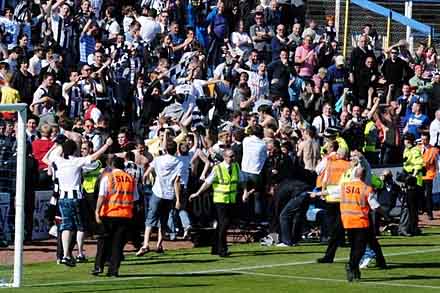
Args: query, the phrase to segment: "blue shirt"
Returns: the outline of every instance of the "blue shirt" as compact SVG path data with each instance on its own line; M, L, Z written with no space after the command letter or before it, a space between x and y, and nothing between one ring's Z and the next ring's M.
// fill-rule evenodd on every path
M338 98L342 95L344 87L346 87L347 82L348 78L348 71L344 68L337 68L336 65L333 65L328 68L327 74L325 80L331 87L333 93L336 98Z
M412 112L412 106L418 99L419 101L419 96L415 95L411 96L408 101L405 97L403 96L398 97L397 100L398 104L401 105L402 105L402 111L400 115L406 117L403 119L408 119Z
M213 33L218 39L223 40L227 35L228 23L226 18L222 15L217 14L217 15L214 16L210 24L211 24L212 31Z
M304 81L298 76L297 76L292 84L290 85L288 89L290 100L292 102L298 101L303 87Z
M85 34L80 37L79 52L80 50L80 62L87 63L87 59L89 55L94 53L95 51L95 47L96 41L94 37L90 35Z
M422 114L417 115L413 113L411 113L408 117L405 124L407 125L408 133L410 133L414 135L417 140L421 137L421 133L418 131L422 128L426 128L428 127L430 123L429 119L426 115Z

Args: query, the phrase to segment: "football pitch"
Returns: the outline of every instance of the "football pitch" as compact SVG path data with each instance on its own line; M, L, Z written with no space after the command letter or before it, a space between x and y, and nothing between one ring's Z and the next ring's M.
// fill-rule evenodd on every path
M362 280L358 283L347 283L344 265L347 260L349 248L338 248L335 264L316 264L316 259L322 256L326 246L306 242L295 247L282 248L274 247L263 247L258 244L238 244L230 246L231 256L224 258L210 255L210 248L198 248L167 251L163 254L150 253L141 258L134 257L132 253L126 255L126 259L121 265L119 278L95 277L89 274L93 263L79 264L72 269L52 262L26 265L24 269L23 289L0 289L0 293L7 292L161 292L321 292L440 292L440 228L425 228L422 236L408 238L392 236L382 236L380 241L389 266L389 270L380 270L373 267L362 270Z

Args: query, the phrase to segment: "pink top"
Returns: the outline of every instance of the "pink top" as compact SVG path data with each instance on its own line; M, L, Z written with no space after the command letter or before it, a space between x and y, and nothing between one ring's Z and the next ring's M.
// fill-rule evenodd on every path
M302 77L311 77L313 74L313 69L317 62L315 54L312 54L300 65L298 75ZM304 46L298 46L296 50L295 55L295 59L300 58L298 59L302 59L306 57L309 52L313 50L313 48L306 49Z

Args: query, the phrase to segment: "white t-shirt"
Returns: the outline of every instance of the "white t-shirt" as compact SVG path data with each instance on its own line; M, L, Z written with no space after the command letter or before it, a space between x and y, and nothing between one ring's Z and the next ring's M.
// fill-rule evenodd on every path
M36 76L40 74L42 66L42 60L36 56L35 55L29 59L29 67L28 71L33 75Z
M137 18L137 20L141 25L141 29L140 31L142 39L147 42L151 42L156 36L158 34L161 32L161 28L160 24L151 18L149 17L141 16Z
M73 191L76 191L79 199L82 198L81 191L81 183L82 167L88 164L91 164L92 161L90 156L82 157L76 157L70 156L68 160L60 156L54 156L52 162L56 165L56 169L55 174L58 179L59 183L60 194L61 198L64 197L64 192L68 192L68 198L73 198Z
M436 119L435 119L431 122L429 131L430 133L430 145L434 146L439 145L440 147L440 121Z
M156 174L156 178L152 190L155 195L160 198L172 200L175 198L174 181L177 176L182 177L183 164L177 157L166 154L165 155L159 156L154 159L151 166L152 166Z
M253 174L260 174L264 166L265 162L267 158L267 148L265 142L259 138L254 135L244 138L243 143L243 153L242 162L241 167L242 165L242 171Z

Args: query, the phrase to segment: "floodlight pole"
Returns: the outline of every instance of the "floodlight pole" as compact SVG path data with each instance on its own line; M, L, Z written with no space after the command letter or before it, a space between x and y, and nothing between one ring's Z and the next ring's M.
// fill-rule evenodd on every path
M343 50L343 54L344 58L347 58L347 50L348 32L348 28L349 14L350 0L346 0L344 19L344 31Z
M340 28L340 16L341 0L336 0L335 3L335 20L336 36L336 40L338 40L339 42Z
M414 47L413 38L411 35L411 28L410 26L406 26L406 40L409 45L409 48L410 52L413 52ZM406 1L405 2L405 16L409 18L412 18L413 2L412 0L408 0Z

